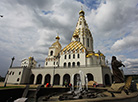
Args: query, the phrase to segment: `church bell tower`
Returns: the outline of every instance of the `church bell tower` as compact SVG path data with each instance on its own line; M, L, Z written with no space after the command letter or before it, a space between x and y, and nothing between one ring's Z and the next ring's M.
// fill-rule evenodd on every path
M93 38L88 26L87 22L86 24L85 16L85 12L82 10L80 10L79 14L79 18L77 23L76 28L73 34L72 39L71 41L75 41L77 36L77 40L81 42L87 50L89 54L90 53L93 53Z

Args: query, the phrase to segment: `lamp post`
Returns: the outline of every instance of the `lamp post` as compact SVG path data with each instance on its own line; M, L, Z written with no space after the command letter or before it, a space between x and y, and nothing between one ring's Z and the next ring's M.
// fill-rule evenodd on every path
M7 72L4 84L4 87L6 87L7 82L9 75L9 73ZM11 62L10 69L12 67L13 63L13 61L16 59L13 57Z
M12 67L13 63L13 61L16 59L13 57L11 62L10 69Z
M53 72L53 82L52 86L54 86L54 79L55 71L55 67L54 65Z
M3 15L0 15L0 17L3 17Z

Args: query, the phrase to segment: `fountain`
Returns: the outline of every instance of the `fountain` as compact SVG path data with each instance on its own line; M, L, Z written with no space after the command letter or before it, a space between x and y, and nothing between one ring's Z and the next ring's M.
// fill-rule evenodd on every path
M74 89L74 85L73 84L69 92L65 93L60 96L59 97L60 102L62 100L69 100L84 99L92 98L101 97L105 97L107 96L102 93L104 91L100 90L101 91L93 90L88 90L88 79L86 74L85 76L81 70L80 70L78 75L77 76L77 81L76 79L77 83L77 84L75 88ZM74 75L73 77L72 75L72 81L73 79Z

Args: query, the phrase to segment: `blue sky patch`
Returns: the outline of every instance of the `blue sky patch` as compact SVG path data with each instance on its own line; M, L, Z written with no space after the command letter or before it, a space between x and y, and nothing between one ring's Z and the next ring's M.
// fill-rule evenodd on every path
M88 1L84 0L75 0L79 2L80 2L85 5L91 10L92 9L97 9L101 3L101 0L86 0ZM106 1L105 1L102 3L106 3Z
M42 12L44 15L51 14L54 12L52 11L48 11L42 10Z

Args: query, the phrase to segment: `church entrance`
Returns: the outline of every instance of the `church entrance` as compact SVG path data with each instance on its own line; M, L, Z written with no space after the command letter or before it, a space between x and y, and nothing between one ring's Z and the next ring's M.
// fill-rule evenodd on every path
M79 74L75 74L74 77L74 85L77 85L77 81L80 79L80 75Z
M40 73L37 77L36 85L37 84L41 84L42 80L42 75Z
M93 81L94 79L92 74L90 73L87 74L88 82L90 81Z
M33 84L34 82L34 77L35 77L33 73L30 77L30 79L29 84Z
M54 75L54 85L60 85L60 76L61 75L58 74Z
M44 84L49 83L50 84L51 77L50 74L48 74L45 76L45 80Z
M70 75L69 74L65 74L63 77L63 85L65 85L65 82L66 80L69 85L70 81Z
M110 86L111 85L110 80L110 78L108 74L105 74L105 79L104 77L105 81L105 85Z

